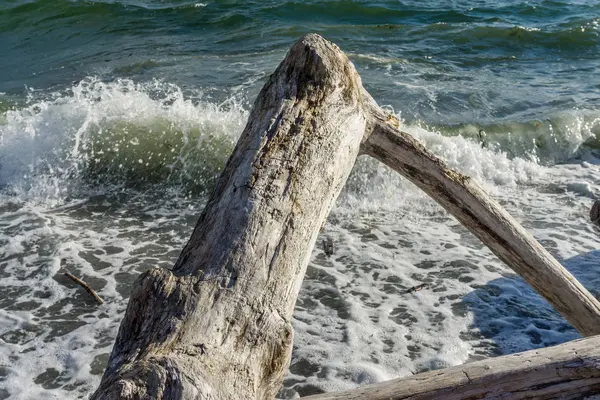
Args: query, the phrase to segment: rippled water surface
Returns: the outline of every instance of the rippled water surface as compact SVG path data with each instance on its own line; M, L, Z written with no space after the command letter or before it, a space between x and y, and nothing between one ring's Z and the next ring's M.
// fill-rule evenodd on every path
M84 1L7 0L0 2L0 217L0 399L86 398L98 384L135 278L150 267L171 267L188 237L214 183L245 124L254 96L297 38L314 31L337 43L351 58L376 101L399 116L403 127L451 166L475 178L596 296L600 291L600 231L589 223L586 214L600 190L600 79L600 5L594 1L275 1L170 1L148 0ZM375 161L361 157L318 240L294 313L295 343L293 357L280 398L341 389L494 356L556 344L579 337L572 328L461 225L415 187ZM86 280L106 301L102 306L62 274L67 270ZM330 239L335 243L333 256L325 256L320 241ZM408 292L411 287L426 284L421 291Z

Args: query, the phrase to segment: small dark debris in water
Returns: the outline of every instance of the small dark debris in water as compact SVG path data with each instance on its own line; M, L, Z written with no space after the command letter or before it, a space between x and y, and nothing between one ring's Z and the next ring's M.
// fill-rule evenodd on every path
M333 254L334 250L333 240L329 237L328 238L322 241L323 249L327 257L329 257Z
M600 200L596 200L592 207L590 211L590 218L591 222L598 226L600 226Z
M426 287L427 285L426 283L422 283L424 284L417 285L410 288L404 293L407 294L412 293L418 291L419 291Z
M65 271L64 274L66 276L79 285L85 289L96 301L99 305L103 305L105 303L92 288L85 282L72 274L68 271Z

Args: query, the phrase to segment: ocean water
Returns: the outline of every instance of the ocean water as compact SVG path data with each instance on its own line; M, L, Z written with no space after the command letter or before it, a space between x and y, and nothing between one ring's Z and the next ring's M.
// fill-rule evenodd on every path
M254 96L297 38L315 31L338 44L350 56L375 100L398 116L403 127L449 164L477 180L595 295L600 294L600 230L588 222L588 211L600 192L600 4L596 1L449 1L366 1L104 0L0 0L0 365L0 399L85 399L97 386L124 311L133 280L150 267L171 267L189 236L208 194L245 124ZM292 362L279 397L286 399L324 391L333 391L481 359L561 343L578 337L578 333L526 284L446 212L414 186L372 159L360 158L315 247L294 314L295 344ZM67 270L87 281L106 302L102 306L62 275ZM335 250L331 258L325 255L320 241L332 239ZM426 283L424 289L407 294L407 289Z

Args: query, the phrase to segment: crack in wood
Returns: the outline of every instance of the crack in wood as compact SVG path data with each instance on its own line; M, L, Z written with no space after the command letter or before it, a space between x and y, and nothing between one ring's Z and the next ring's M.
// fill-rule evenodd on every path
M464 371L462 371L464 375L465 375L467 379L469 384L473 383L472 382L472 381L467 372L463 370Z

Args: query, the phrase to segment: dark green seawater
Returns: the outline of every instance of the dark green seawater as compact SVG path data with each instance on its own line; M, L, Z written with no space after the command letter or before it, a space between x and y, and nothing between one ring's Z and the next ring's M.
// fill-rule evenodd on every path
M514 119L547 117L568 109L596 109L600 103L598 72L600 3L593 1L562 2L558 1L403 1L315 1L295 2L273 1L209 1L202 3L186 1L5 1L0 6L0 48L3 54L0 64L0 90L10 97L22 95L26 86L40 90L63 89L92 75L106 81L124 77L138 81L161 79L190 91L202 90L220 99L247 87L251 98L294 41L305 33L316 32L333 41L350 54L364 78L365 84L381 102L390 104L402 111L403 118L418 118L433 122L495 121L510 118Z
M336 43L348 54L376 102L397 114L404 128L454 167L474 177L594 293L600 292L599 232L587 222L587 209L600 192L600 3L596 1L304 1L18 0L0 0L0 399L86 398L98 384L135 276L153 266L169 267L186 241L209 192L243 128L255 96L294 42L306 33L315 32ZM280 396L286 398L329 390L336 390L492 356L559 343L577 337L576 332L541 299L453 219L413 186L371 160L359 161L321 237L334 238L337 254L329 259L316 247L293 318L296 335L293 359ZM101 308L61 276L66 268L85 278L107 301ZM405 289L425 282L428 289L406 296Z

